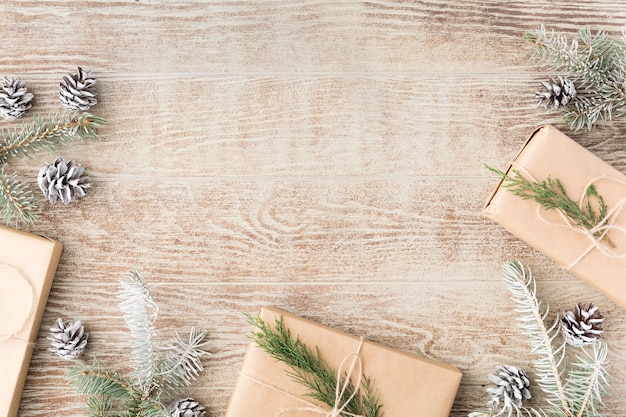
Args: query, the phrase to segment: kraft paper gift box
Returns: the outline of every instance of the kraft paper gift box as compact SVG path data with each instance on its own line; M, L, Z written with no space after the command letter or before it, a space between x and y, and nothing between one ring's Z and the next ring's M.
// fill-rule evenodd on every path
M626 176L552 126L545 126L536 130L526 142L506 172L511 175L515 169L528 180L541 182L549 176L554 180L559 179L563 185L568 196L576 201L580 201L587 186L592 183L604 199L611 214L608 219L606 239L594 238L591 234L567 224L564 218L555 210L546 211L534 200L523 200L504 187L501 181L488 199L483 210L485 216L496 221L514 235L526 242L593 287L604 294L619 306L626 309L626 206Z
M62 249L61 243L39 236L0 226L0 318L0 391L0 417L13 417L17 415L22 392L50 289Z
M381 411L385 417L448 417L462 376L461 372L455 367L399 351L364 339L358 354L362 365L362 373L373 380L373 385L380 395ZM331 408L304 395L307 391L302 385L290 379L286 373L288 366L276 360L252 342L244 358L236 384L225 417L317 417L329 415ZM294 338L298 337L308 347L314 351L317 347L322 358L336 371L348 354L354 354L358 349L361 339L296 316L272 307L264 307L258 316L273 327L277 317L283 316L285 326ZM302 409L313 407L316 411Z

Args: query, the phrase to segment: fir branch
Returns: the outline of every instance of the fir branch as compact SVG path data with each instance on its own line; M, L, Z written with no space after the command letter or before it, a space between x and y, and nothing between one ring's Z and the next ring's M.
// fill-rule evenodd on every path
M578 362L573 365L573 369L570 371L566 385L566 390L571 395L570 406L572 410L578 410L576 417L591 416L599 415L600 408L604 406L601 396L608 392L608 374L606 367L608 364L607 358L608 350L606 343L599 341L590 346L592 350L591 354L587 349L582 349L584 355L577 355Z
M526 180L517 170L513 170L513 176L508 175L502 171L485 165L487 169L497 174L503 181L503 186L509 190L515 195L525 200L531 199L535 201L546 210L559 210L577 227L588 230L603 226L608 222L608 208L603 198L597 191L594 185L590 184L584 192L584 200L581 204L568 196L564 187L559 179L552 179L549 175L546 180L539 182ZM597 237L605 237L605 233L600 230L593 233ZM592 203L592 198L597 202L597 213Z
M135 380L140 381L145 391L151 386L155 367L154 356L154 338L155 334L154 325L158 312L158 308L151 295L151 288L146 284L142 275L137 271L130 271L130 281L120 281L121 290L119 296L122 300L119 304L127 326L130 330L131 341L130 345L131 359Z
M610 120L615 112L620 116L626 113L626 86L624 82L626 75L626 46L623 41L611 37L601 29L593 35L588 27L579 28L578 39L570 40L562 35L555 35L553 31L549 33L542 24L540 29L525 34L523 38L533 45L535 59L573 81L577 89L577 98L568 104L565 120L569 127L575 131L586 127L589 131L600 121Z
M257 330L251 333L250 339L274 358L279 361L285 363L291 370L287 374L295 381L307 387L308 391L307 395L331 407L335 407L335 394L337 386L337 378L334 371L321 357L318 349L314 352L297 338L292 337L289 330L285 327L282 316L276 319L274 329L261 319L250 315L246 315L249 323L255 326ZM373 387L372 381L368 377L363 376L361 387L364 393L356 395L346 406L343 416L352 415L361 415L365 417L381 417L378 393ZM342 404L356 391L352 383L349 383L343 396L340 400ZM342 376L344 380L347 376L345 372Z
M31 124L24 123L20 129L3 129L1 133L0 148L0 163L5 163L9 157L22 156L30 156L33 152L45 149L56 149L56 145L65 143L74 140L81 140L98 139L97 128L106 125L106 121L102 118L83 112L69 112L62 115L53 115L46 118L38 115Z
M132 383L116 372L102 368L98 361L94 359L93 365L86 365L80 361L76 361L77 365L66 369L66 375L71 384L78 392L88 396L109 397L125 402L137 400L142 397L142 392L133 387Z
M535 354L536 358L533 362L536 372L538 384L546 395L546 401L559 411L558 415L573 417L569 407L569 396L562 381L562 375L564 371L563 362L565 351L565 342L563 341L554 346L555 339L560 333L560 326L561 322L557 316L553 325L548 328L545 323L549 311L548 307L543 308L536 296L536 285L531 272L526 270L520 262L509 262L504 265L503 281L511 294L511 298L518 306L515 311L522 315L519 319L521 328L528 337L531 347L531 352Z
M35 206L35 198L27 183L19 181L16 173L10 174L4 174L3 170L0 170L0 217L4 223L8 225L14 223L16 227L20 221L30 224L35 223L36 217L33 213Z
M197 378L204 369L202 361L202 357L210 354L205 348L208 343L205 339L207 333L198 331L193 327L186 342L176 332L176 336L172 338L166 346L159 348L159 354L161 358L157 363L153 382L154 386L160 389L159 395L172 396L179 393L181 387L190 386Z

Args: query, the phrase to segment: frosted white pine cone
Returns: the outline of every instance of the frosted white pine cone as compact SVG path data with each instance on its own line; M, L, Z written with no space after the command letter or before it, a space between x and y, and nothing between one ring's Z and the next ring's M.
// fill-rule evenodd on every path
M90 178L84 175L84 168L78 164L73 160L66 162L63 157L59 157L51 164L47 164L41 168L37 178L39 186L46 198L53 204L59 201L66 205L78 198L86 196L86 189L90 187Z
M19 79L5 76L4 78L4 82L0 90L0 116L7 120L11 121L16 119L23 115L32 106L31 101L34 97L33 94L27 92L26 82Z
M170 408L170 412L169 413L171 417L204 417L206 413L205 407L199 404L195 399L189 397L180 399L174 402Z
M85 332L83 327L80 321L70 322L72 321L65 321L61 318L57 318L54 326L50 328L51 333L46 338L51 341L51 346L49 350L55 353L64 359L70 360L79 358L83 353L88 341L89 334Z
M532 397L528 389L530 385L530 380L527 373L523 370L517 367L508 365L496 366L496 374L489 374L488 377L496 386L496 388L487 388L489 399L488 404L493 410L502 409L520 409L525 401Z
M60 84L59 96L61 104L65 109L72 111L86 111L97 103L95 86L96 80L90 76L91 72L86 72L80 67L78 67L78 73L74 74L70 73L65 76Z
M586 345L591 344L600 339L603 331L603 325L604 317L594 303L590 303L588 308L584 308L581 303L577 303L574 311L565 311L562 320L562 329L563 335L567 343L574 347L580 347Z

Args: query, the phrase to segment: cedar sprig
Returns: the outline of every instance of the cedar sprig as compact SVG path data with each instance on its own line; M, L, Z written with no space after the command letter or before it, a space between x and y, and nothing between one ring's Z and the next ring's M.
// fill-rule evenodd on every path
M585 129L590 130L599 122L605 122L612 119L613 115L622 116L626 113L626 85L624 81L626 77L626 31L622 35L622 39L615 39L602 30L598 30L594 35L588 27L579 28L577 39L570 39L563 35L556 35L554 31L548 32L542 24L540 29L525 34L524 39L531 43L534 49L533 57L539 62L547 65L550 69L571 80L576 85L577 97L566 105L565 123L573 130Z
M577 227L588 230L603 226L608 222L608 208L603 198L598 192L594 184L589 184L584 192L582 204L568 196L564 187L559 179L554 179L549 176L540 182L528 180L522 176L518 170L513 170L513 176L509 175L502 171L485 165L487 169L497 174L503 181L503 186L515 195L525 200L534 200L547 211L554 210L559 210ZM604 237L605 231L599 230L593 233L595 237ZM593 202L597 205L596 209Z
M287 373L294 381L303 385L309 390L306 395L331 407L335 407L335 396L337 385L337 378L336 373L321 356L318 348L314 351L303 343L298 337L293 338L289 330L285 327L282 316L276 318L273 328L261 318L246 314L249 323L257 328L249 335L250 339L275 359L286 364L290 369ZM372 380L363 374L361 385L362 394L358 393L347 405L342 416L357 415L368 417L382 417L381 406L379 402L379 396ZM341 400L342 405L355 392L355 388L350 381ZM343 382L347 376L345 372L342 378Z
M36 207L36 201L26 182L19 181L16 174L4 174L4 168L11 157L22 156L30 156L37 151L48 149L55 149L59 145L75 140L83 141L93 139L99 139L97 129L105 125L106 121L102 118L86 113L69 112L62 115L53 115L46 117L36 116L34 121L30 123L23 122L21 129L2 129L0 133L0 193L0 220L7 224L13 224L17 227L20 222L32 224L37 220L33 212Z
M528 338L531 352L534 356L535 380L544 394L544 399L548 405L547 409L530 407L518 407L503 408L494 414L494 410L470 413L468 417L487 417L499 415L520 417L521 416L544 417L601 417L604 406L602 397L608 392L609 382L607 354L608 348L605 342L599 340L593 343L590 348L582 347L578 349L583 353L576 355L575 361L568 366L566 352L567 344L560 336L562 332L562 322L557 315L553 321L549 319L549 306L541 302L537 296L536 282L531 271L518 261L510 261L503 266L503 280L511 295L511 299L516 305L515 312L519 315L518 322L522 331Z
M75 365L66 370L66 376L76 390L86 396L85 409L89 417L169 417L166 406L184 388L196 380L204 368L202 360L209 353L206 349L206 333L192 328L186 341L177 334L164 345L157 344L154 323L156 319L156 306L150 293L150 287L139 272L132 270L129 281L123 281L120 305L131 333L131 357L132 377L126 377L117 371L104 368L95 358L91 366L77 359ZM147 341L137 340L143 336L147 336Z

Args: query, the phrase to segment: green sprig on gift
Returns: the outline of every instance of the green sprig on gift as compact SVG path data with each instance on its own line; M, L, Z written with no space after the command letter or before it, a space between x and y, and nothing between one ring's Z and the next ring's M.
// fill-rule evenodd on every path
M192 328L186 340L177 334L164 345L158 344L155 339L154 321L156 320L157 307L150 294L151 287L147 285L141 274L132 270L129 281L121 281L120 306L131 337L130 347L132 374L129 378L116 370L105 369L95 356L92 363L88 364L78 359L74 360L75 365L66 370L66 375L72 386L80 393L85 395L85 410L89 417L119 416L124 417L169 417L168 405L183 388L189 386L200 375L204 368L202 358L210 353L206 349L206 333ZM202 414L203 409L196 404L195 408Z
M523 38L532 44L534 59L560 74L558 80L543 84L548 91L537 93L541 105L545 98L555 104L551 107L563 107L565 111L565 123L573 130L579 130L583 128L590 130L600 122L605 122L612 119L614 115L621 117L626 113L626 33L626 26L621 39L612 38L604 30L598 30L594 35L588 27L579 28L577 38L573 39L547 31L543 25L539 29L525 34Z
M45 117L37 116L33 122L24 124L18 129L2 129L0 133L0 193L0 218L6 225L13 223L17 227L20 222L31 224L36 221L35 211L37 204L37 200L26 182L19 180L16 173L5 173L6 164L11 157L30 156L39 150L50 149L55 150L57 146L74 141L94 140L99 138L97 129L105 125L106 121L102 118L86 113L69 112L62 115L56 115Z
M543 182L531 181L523 177L518 170L513 170L513 175L509 175L502 171L485 165L485 167L499 176L503 182L503 186L515 195L525 200L533 200L546 210L560 210L571 222L576 227L588 230L597 230L592 234L598 238L606 239L605 232L597 229L607 224L608 220L608 208L603 198L593 184L589 184L583 194L583 199L582 203L571 198L558 178L554 179L549 176Z
M515 312L519 314L519 324L522 331L528 338L531 352L534 356L535 380L544 395L544 399L547 404L546 409L526 406L531 395L520 395L520 389L526 390L530 382L514 367L501 368L498 376L490 379L503 389L488 389L491 398L489 402L491 409L486 412L471 412L468 417L516 416L541 417L583 417L592 416L601 417L604 407L603 396L608 393L609 384L608 363L607 359L608 347L600 338L602 317L592 303L587 310L577 305L576 312L565 312L564 318L549 319L549 307L537 298L536 283L530 270L526 268L518 260L505 263L503 270L503 280L516 306ZM578 347L580 354L575 355L573 363L567 364L566 348L567 344ZM493 397L498 395L504 397L504 402ZM510 382L518 385L506 387ZM572 343L573 337L577 341Z
M346 380L347 374L341 375L340 379L348 383L341 399L335 399L339 381L335 372L321 356L318 349L312 350L297 338L292 337L289 330L285 327L282 316L277 317L273 327L258 317L246 314L249 323L255 326L257 331L252 332L249 337L256 344L275 359L286 364L290 369L287 373L292 380L305 386L308 390L306 395L319 401L333 408L337 406L336 400L346 405L343 411L340 415L346 417L354 416L373 417L381 417L379 397L372 380L363 374L360 388L363 394L355 393L356 388L351 382Z

